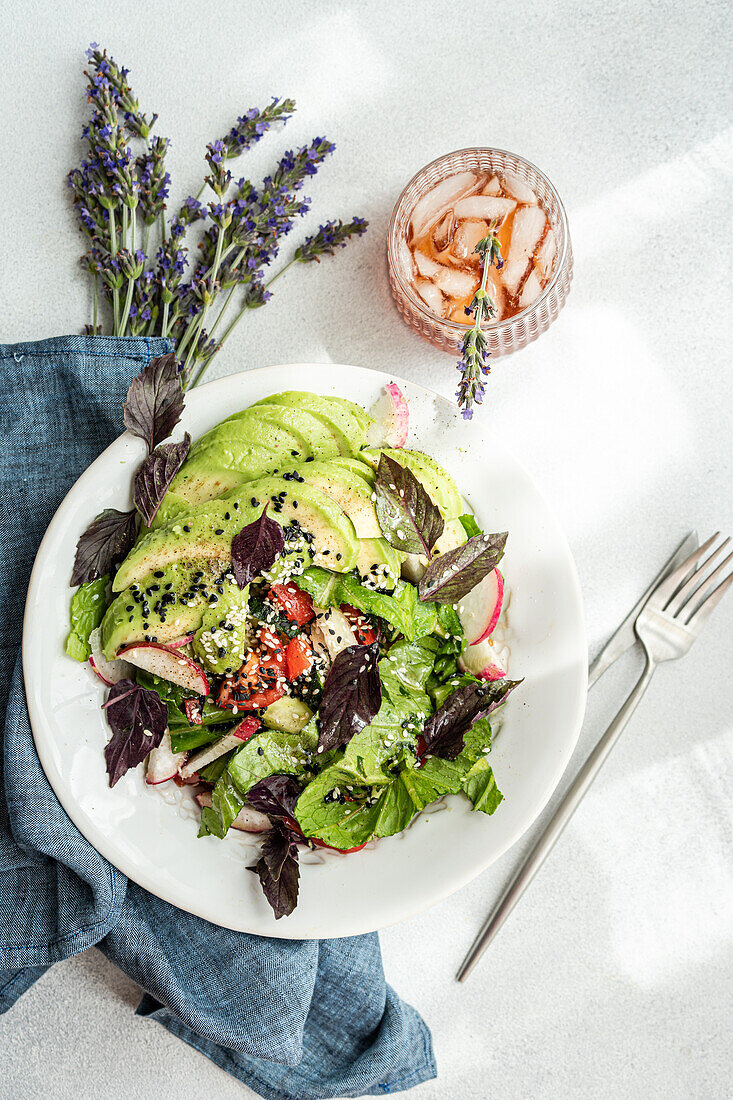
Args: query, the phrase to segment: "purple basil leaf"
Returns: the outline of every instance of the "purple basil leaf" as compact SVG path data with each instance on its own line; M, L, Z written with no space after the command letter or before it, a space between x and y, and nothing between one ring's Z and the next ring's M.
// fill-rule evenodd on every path
M70 585L74 586L94 580L112 571L114 565L125 557L134 543L137 529L137 515L134 510L124 513L114 509L106 509L92 522L78 541Z
M319 715L319 752L328 751L345 745L375 717L381 707L382 693L378 667L379 647L375 642L368 646L362 645L349 646L337 655L329 671L325 684Z
M110 689L107 701L104 705L108 723L112 731L112 736L105 749L105 755L110 786L114 786L127 771L141 763L152 749L160 744L168 722L168 707L155 690L142 687L127 679L122 679Z
M376 508L377 517L384 536L390 545L399 550L410 553L428 555L444 530L444 523L440 512L423 486L408 467L404 467L383 453L380 457L375 484Z
M246 798L247 804L253 808L268 815L272 818L294 817L295 805L302 791L302 787L292 775L276 774L262 779L247 791Z
M424 752L451 760L455 759L463 749L465 734L477 719L485 717L503 703L513 689L521 682L501 679L490 682L472 683L457 689L435 713L426 720L422 735L425 745Z
M274 913L276 919L291 914L297 905L299 881L299 867L297 847L288 829L281 825L276 825L265 837L262 847L262 853L256 864L248 868L258 874L264 894Z
M150 452L169 436L180 419L184 406L184 398L180 374L174 354L170 353L152 360L131 383L124 406L123 417L126 428L147 442Z
M502 557L508 534L503 532L495 534L479 534L468 539L466 543L435 558L430 564L418 585L419 599L424 602L454 603L466 596L477 584L495 568Z
M191 439L189 433L185 433L183 441L179 443L162 444L152 451L138 469L134 479L134 503L149 528L173 479L185 461L190 448Z
M248 584L260 573L270 568L282 552L285 544L283 528L276 522L266 515L267 506L258 519L247 525L232 540L232 559L234 576L240 588L244 588Z

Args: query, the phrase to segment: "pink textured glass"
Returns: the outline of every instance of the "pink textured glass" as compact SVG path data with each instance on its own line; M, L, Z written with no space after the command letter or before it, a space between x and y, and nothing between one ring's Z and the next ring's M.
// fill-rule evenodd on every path
M388 232L387 257L389 278L395 302L406 323L437 348L452 353L459 349L467 326L437 317L420 299L400 258L404 253L411 214L416 204L429 190L446 177L465 171L491 172L500 175L505 171L516 174L533 189L556 237L557 249L550 281L535 302L510 318L483 325L490 353L493 357L509 354L524 347L543 333L557 316L568 295L573 270L572 251L566 214L558 194L551 182L534 164L508 151L492 148L474 148L460 150L441 156L424 167L411 179L400 195L393 211Z

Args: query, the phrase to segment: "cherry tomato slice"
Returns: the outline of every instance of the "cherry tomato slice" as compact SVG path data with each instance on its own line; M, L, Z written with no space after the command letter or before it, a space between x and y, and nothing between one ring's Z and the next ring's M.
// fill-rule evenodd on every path
M342 604L340 609L350 623L359 644L369 645L377 640L377 633L370 623L365 615L352 606L347 604Z
M300 589L293 580L272 585L269 594L272 599L280 605L286 616L290 621L294 622L301 627L314 618L315 614L311 596Z
M310 669L314 659L313 649L307 639L302 636L297 636L289 642L286 650L285 661L288 678L291 682Z

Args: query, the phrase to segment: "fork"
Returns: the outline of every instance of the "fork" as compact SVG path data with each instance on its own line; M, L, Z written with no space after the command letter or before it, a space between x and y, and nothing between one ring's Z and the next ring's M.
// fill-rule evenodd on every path
M733 583L733 571L724 576L733 559L733 551L708 572L731 539L727 538L712 551L713 545L721 535L717 532L688 557L680 566L658 584L649 596L634 623L634 630L643 647L646 659L643 673L613 720L592 751L570 787L542 835L506 889L499 902L484 924L456 975L457 981L463 981L470 973L550 853L626 726L646 690L659 664L682 657L688 652L714 608Z

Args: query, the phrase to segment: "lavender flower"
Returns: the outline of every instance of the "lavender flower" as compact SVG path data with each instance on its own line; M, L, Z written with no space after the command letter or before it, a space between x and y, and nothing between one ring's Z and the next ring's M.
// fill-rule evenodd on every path
M462 356L457 365L461 378L456 395L464 419L472 419L474 406L482 403L485 391L484 377L490 373L488 343L482 328L483 322L496 315L496 307L486 288L489 269L495 263L499 269L503 264L499 242L491 226L488 236L477 243L474 251L479 255L482 265L482 277L481 284L466 312L469 316L474 313L474 324L467 331L462 342Z
M167 138L155 137L144 154L137 158L137 169L139 184L140 209L145 226L152 226L166 208L165 199L169 196L170 176L165 169L165 156L170 143Z
M365 234L369 222L362 218L354 217L350 223L344 223L341 219L329 221L320 227L317 233L307 238L295 251L294 260L302 263L319 262L321 256L327 255L334 256L336 248L344 248L353 235L360 236Z
M155 113L149 121L140 111L139 104L127 79L130 70L118 67L113 58L108 57L106 50L100 51L98 44L92 43L85 54L96 70L94 77L87 73L92 83L98 86L106 85L110 90L131 135L147 140L158 117Z
M260 111L256 108L251 108L245 115L238 118L236 124L219 144L223 147L224 159L231 159L240 155L261 139L264 133L276 122L287 122L295 109L295 102L290 99L280 100L274 97L272 103Z

